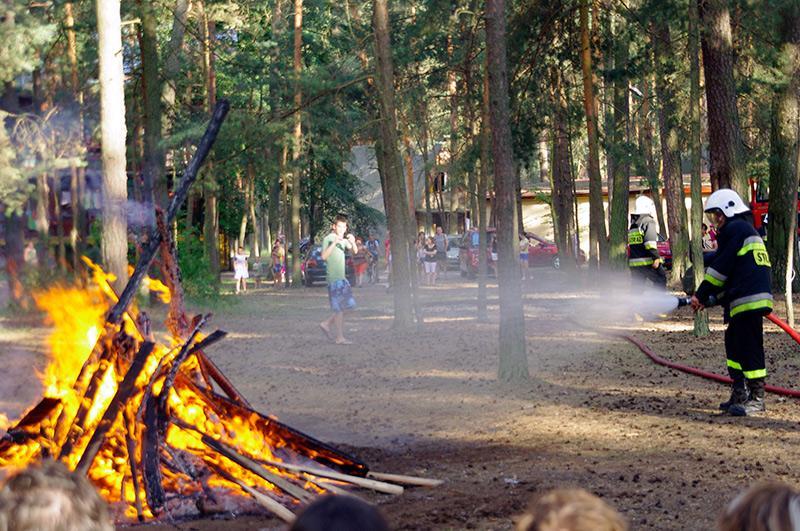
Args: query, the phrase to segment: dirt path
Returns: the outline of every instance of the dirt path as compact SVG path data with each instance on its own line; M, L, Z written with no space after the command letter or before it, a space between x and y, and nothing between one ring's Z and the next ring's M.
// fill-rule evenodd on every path
M576 325L574 319L629 329L665 357L720 372L724 369L719 320L710 340L692 338L690 314L685 310L655 324L642 324L607 309L598 290L609 286L585 280L568 282L563 273L537 269L537 278L524 286L531 384L506 389L495 382L497 362L497 308L492 307L490 323L476 323L474 306L463 301L475 296L475 288L451 278L440 287L423 289L425 328L404 333L390 331L391 298L382 287L355 290L360 309L347 319L348 336L357 343L349 347L330 345L316 325L328 313L325 288L277 291L267 288L236 298L228 296L212 323L232 334L209 353L256 408L318 438L333 443L365 460L375 470L445 478L445 485L434 490L412 489L397 497L365 495L382 507L395 529L512 529L511 517L521 511L532 493L558 486L583 486L602 496L624 513L635 529L710 529L718 511L737 490L759 479L774 478L796 484L800 460L797 403L768 399L769 417L734 420L717 414L715 407L728 393L721 386L653 365L631 345L601 336ZM800 374L797 346L768 326L767 342L772 384L791 386ZM241 517L224 525L230 530L281 528L277 522L267 517ZM36 331L16 327L12 318L4 323L2 348ZM204 520L150 529L217 529L219 521ZM15 395L6 377L0 389L0 405L13 409ZM580 296L567 294L566 286L579 288ZM2 350L2 360L21 357Z

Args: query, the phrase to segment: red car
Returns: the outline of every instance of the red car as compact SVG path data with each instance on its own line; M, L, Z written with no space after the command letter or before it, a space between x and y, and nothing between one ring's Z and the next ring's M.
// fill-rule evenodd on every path
M555 243L544 239L532 233L525 233L529 240L534 240L529 247L528 263L530 267L546 267L551 266L556 269L560 269L560 258L558 254L558 248ZM577 260L578 264L583 264L586 260L585 254L582 250L578 249L578 256Z
M479 232L473 231L464 235L459 245L459 267L461 276L464 277L474 278L478 273L479 261ZM491 275L496 273L496 252L493 252L491 246L487 246L487 259L488 273ZM490 227L487 231L490 243L494 241L494 236L496 229Z

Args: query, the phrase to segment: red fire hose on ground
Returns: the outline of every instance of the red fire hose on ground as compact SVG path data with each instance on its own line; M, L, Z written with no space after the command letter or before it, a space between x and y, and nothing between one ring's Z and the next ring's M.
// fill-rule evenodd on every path
M727 384L731 384L732 380L729 377L672 362L659 356L646 345L632 336L621 334L615 334L619 337L628 341L633 344L638 348L655 363L679 371L698 376L721 383ZM787 323L770 313L765 317L782 329L796 341L800 344L800 333L791 328ZM776 394L796 398L800 398L800 390L790 389L768 385L766 385L764 390Z

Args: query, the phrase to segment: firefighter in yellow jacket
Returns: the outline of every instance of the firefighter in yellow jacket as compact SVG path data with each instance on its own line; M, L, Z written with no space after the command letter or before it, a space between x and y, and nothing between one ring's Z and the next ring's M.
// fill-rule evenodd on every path
M663 266L657 247L657 240L658 236L657 223L654 218L655 206L651 198L644 196L640 196L636 199L634 211L631 217L631 224L628 234L629 254L628 263L633 279L642 283L649 279L655 285L666 289L666 272Z
M703 280L692 299L692 307L696 310L717 303L722 304L727 327L725 334L725 346L728 371L733 381L730 400L719 405L720 409L734 416L745 416L764 412L765 380L767 375L763 342L763 316L771 312L773 305L771 290L770 269L771 265L763 240L754 227L750 211L736 192L729 189L719 189L710 195L706 202L705 211L715 218L718 229L718 250L708 266Z

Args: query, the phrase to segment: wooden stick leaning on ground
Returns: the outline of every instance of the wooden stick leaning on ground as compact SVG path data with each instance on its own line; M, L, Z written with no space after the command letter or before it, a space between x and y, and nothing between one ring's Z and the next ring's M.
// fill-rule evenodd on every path
M250 495L257 503L288 523L293 523L296 517L294 513L275 500L243 482L242 480L236 478L220 467L212 464L215 473L227 480L238 485L244 491Z
M416 486L435 487L442 485L445 480L412 476L387 473L383 473L371 471L367 473L367 477L378 480Z
M302 502L308 502L312 500L313 496L302 488L292 483L288 480L269 471L260 464L252 459L244 455L227 445L211 437L195 427L177 418L173 417L171 419L172 423L181 428L187 430L192 431L199 435L203 444L252 473L255 474L284 492Z
M261 459L260 463L290 471L307 473L315 476L342 481L348 483L380 492L390 494L402 494L404 490L402 486L392 484L381 481L340 473L332 470L327 470L314 467L287 463Z

